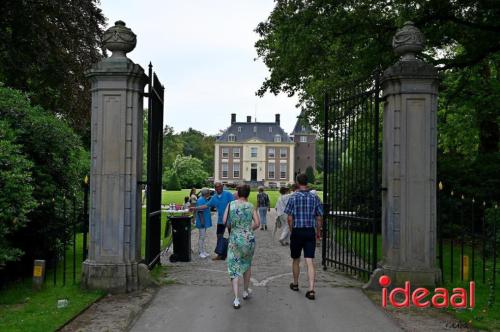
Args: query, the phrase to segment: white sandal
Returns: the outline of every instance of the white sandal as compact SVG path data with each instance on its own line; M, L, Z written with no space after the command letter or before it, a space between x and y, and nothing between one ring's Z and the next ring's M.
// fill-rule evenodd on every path
M252 294L252 290L249 288L248 290L244 291L243 290L242 297L244 300L248 299L251 295Z
M233 308L235 309L239 309L241 306L238 298L235 298L233 302Z

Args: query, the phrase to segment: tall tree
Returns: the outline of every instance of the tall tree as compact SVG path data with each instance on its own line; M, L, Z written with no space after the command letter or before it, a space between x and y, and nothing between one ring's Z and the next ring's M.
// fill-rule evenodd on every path
M491 63L500 50L500 25L497 20L500 15L500 2L492 0L460 1L410 1L396 0L382 1L370 0L348 1L302 0L278 0L274 9L266 21L259 24L256 30L261 37L256 43L257 53L270 70L270 76L266 78L258 92L261 96L267 92L275 93L284 92L290 95L298 93L303 106L317 123L323 93L369 76L375 68L385 68L396 61L390 42L397 29L404 21L411 20L421 29L427 38L427 47L424 57L443 71L450 70L456 71L476 67L482 78L489 78L492 71ZM488 140L497 138L498 126L494 124L495 116L487 116L482 119L480 126L481 136ZM481 145L489 149L487 141L483 140ZM488 144L495 147L495 142Z
M493 170L498 169L500 137L500 86L499 82L500 56L500 2L493 0L460 0L456 1L422 0L415 1L389 0L330 1L322 0L277 0L275 7L266 21L259 24L256 29L260 37L256 44L257 53L271 71L256 94L285 92L290 95L298 94L301 105L314 124L321 126L322 97L325 91L331 91L368 77L377 68L386 68L397 61L391 46L391 41L396 31L406 21L411 20L426 36L426 49L422 57L437 67L442 75L440 90L439 121L439 143L442 175L450 179L458 179L452 168L461 168L456 162L469 163L462 168L471 169L472 178L464 172L460 175L462 184L472 189L484 184L483 191L493 193L500 198L500 189L489 190L500 182L500 176ZM448 163L442 158L451 158Z
M29 93L32 103L43 107L66 119L71 126L88 139L90 131L90 99L89 84L84 74L93 64L101 59L100 42L106 20L98 6L99 0L39 0L35 1L23 0L2 0L0 6L0 81L9 86Z

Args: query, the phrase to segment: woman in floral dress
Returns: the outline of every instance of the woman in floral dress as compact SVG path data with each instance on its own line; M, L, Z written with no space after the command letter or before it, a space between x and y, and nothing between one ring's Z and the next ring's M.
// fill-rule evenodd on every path
M255 241L254 230L260 227L260 223L259 218L252 204L248 202L248 197L250 192L250 188L247 184L237 187L238 195L238 199L229 203L224 215L224 222L231 230L228 248L227 262L228 272L231 279L235 298L232 306L236 309L240 308L240 303L238 295L239 280L242 276L244 282L243 299L247 299L251 293L249 286L251 274L251 265L255 248Z

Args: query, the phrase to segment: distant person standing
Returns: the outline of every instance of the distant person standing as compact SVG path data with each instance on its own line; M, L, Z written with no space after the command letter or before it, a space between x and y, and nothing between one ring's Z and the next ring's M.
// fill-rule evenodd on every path
M300 272L300 257L303 250L307 266L309 288L305 295L309 300L315 300L315 269L313 260L315 255L316 241L316 232L321 233L323 210L320 199L317 195L310 193L307 187L308 180L306 174L298 174L297 179L298 191L291 195L284 212L288 215L288 224L291 230L290 245L291 258L293 259L292 271L293 273L293 281L290 285L291 290L298 291L298 280Z
M217 211L218 216L217 223L217 238L218 240L224 236L226 226L223 221L224 212L227 206L234 198L232 193L223 189L222 183L216 181L215 185L215 189L216 193L212 197L206 204L196 206L194 209L195 211L199 210L208 209L214 207ZM226 258L218 255L212 259L215 260L223 260Z
M279 242L284 246L288 244L289 236L288 217L284 211L290 196L289 192L289 188L285 187L280 187L280 193L281 195L277 201L275 208L277 215L277 224L279 223L283 228L279 240ZM277 226L276 224L275 229L276 231Z
M189 201L191 206L195 206L197 202L198 196L197 198L196 192L196 188L192 188L189 195ZM200 198L203 194L200 193Z
M205 246L206 230L212 226L211 216L210 209L206 209L202 210L196 211L195 218L195 226L199 232L199 239L198 243L199 251L199 256L202 258L206 258L210 256L206 251ZM203 188L200 193L200 197L195 204L198 206L205 205L207 204L210 197L210 192L208 188Z
M259 187L257 197L257 206L259 214L261 226L260 230L267 230L267 212L270 211L270 202L268 194L264 192L264 188L263 187Z
M255 239L254 230L259 228L259 218L252 204L248 202L248 198L251 188L247 185L238 186L238 199L229 203L224 214L224 224L231 228L228 250L227 265L228 272L231 279L234 296L233 306L236 310L240 308L239 293L239 279L243 278L243 299L247 299L251 294L251 289L249 288L251 275L251 266L256 244Z

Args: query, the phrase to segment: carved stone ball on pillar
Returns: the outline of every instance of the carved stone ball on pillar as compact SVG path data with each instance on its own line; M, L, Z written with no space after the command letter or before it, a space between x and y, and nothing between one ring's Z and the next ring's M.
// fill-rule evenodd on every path
M112 55L95 64L86 74L91 83L92 104L91 115L91 175L90 179L89 242L88 256L83 265L82 283L84 287L120 293L133 291L150 283L147 267L141 263L141 189L138 183L141 179L142 172L143 102L144 87L148 80L142 67L128 58L126 54L135 48L137 41L136 35L121 21L117 21L114 26L108 29L103 36L104 47L111 51Z
M403 27L396 32L392 43L395 53L401 57L396 63L385 70L381 80L384 104L383 121L382 188L387 188L382 193L382 260L379 264L380 269L375 270L367 287L378 288L378 277L383 274L390 276L394 285L400 285L407 281L416 286L434 286L440 277L440 271L436 266L436 204L437 118L438 75L435 67L418 58L424 47L424 35L410 22L405 22Z
M132 31L130 28L127 28L125 22L120 20L115 22L115 26L108 29L103 35L102 39L104 47L112 52L112 57L126 57L126 53L130 52L135 48L137 41L136 35Z
M413 22L409 21L404 23L402 28L398 30L393 38L392 45L395 53L400 56L402 61L406 61L417 60L415 56L416 53L421 53L424 47L424 37L420 30L413 25Z

